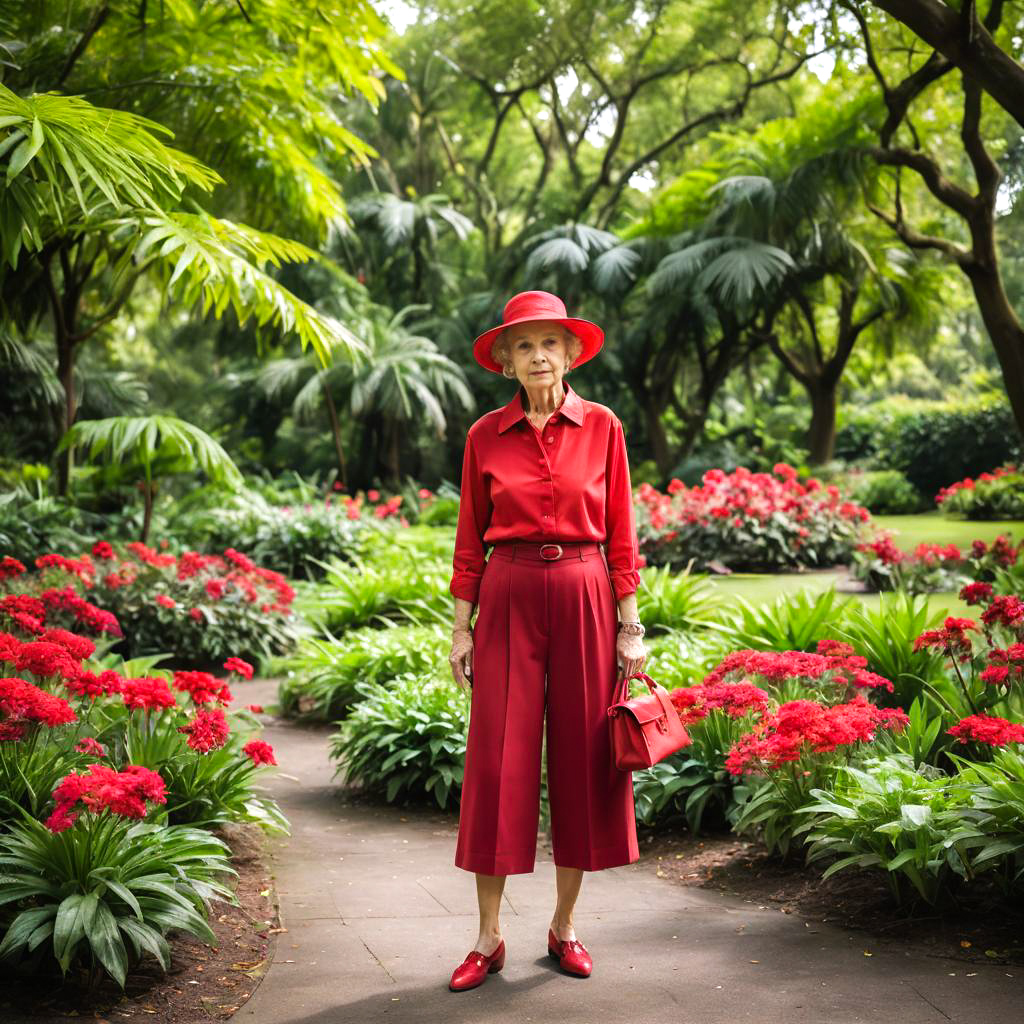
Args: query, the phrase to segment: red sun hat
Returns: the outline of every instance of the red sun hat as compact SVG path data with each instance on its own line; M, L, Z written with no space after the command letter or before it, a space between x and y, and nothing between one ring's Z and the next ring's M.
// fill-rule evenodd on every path
M488 370L501 374L503 367L491 357L490 352L494 339L506 328L522 322L553 320L563 325L578 337L582 344L582 351L572 367L577 367L597 354L603 345L604 332L598 325L584 319L567 316L564 302L557 295L544 291L524 291L513 296L505 305L501 324L484 332L475 339L472 351L477 362Z

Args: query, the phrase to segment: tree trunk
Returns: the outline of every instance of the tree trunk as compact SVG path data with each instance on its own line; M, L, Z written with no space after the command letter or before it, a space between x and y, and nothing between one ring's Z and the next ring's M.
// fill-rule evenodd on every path
M977 261L962 267L972 286L981 316L999 361L1007 394L1020 434L1024 438L1024 331L1006 296L998 266L994 259L987 268Z
M149 535L151 526L155 487L151 481L143 481L144 510L144 516L141 537L141 542L144 544L148 543Z
M57 341L58 359L58 378L64 390L64 402L60 427L62 435L67 432L74 423L76 412L74 388L74 344L63 332L58 331ZM72 449L68 447L58 455L58 494L63 497L68 495L73 459Z
M340 425L336 407L326 381L322 381L322 387L329 415L335 450L339 468L339 481L343 490L347 490L346 476L347 476L342 444Z
M811 403L811 418L807 441L809 452L808 460L810 465L821 465L830 461L834 457L836 434L837 395L837 382L829 375L812 379L806 387Z

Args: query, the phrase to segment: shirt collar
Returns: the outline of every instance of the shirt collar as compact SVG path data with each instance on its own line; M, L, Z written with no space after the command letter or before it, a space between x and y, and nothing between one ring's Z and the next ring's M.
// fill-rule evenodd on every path
M585 416L585 406L583 401L580 397L572 388L567 381L563 380L563 386L565 397L557 412L561 413L569 420L582 426ZM524 390L521 384L514 397L503 409L498 426L498 434L502 433L526 417L522 402L522 397Z

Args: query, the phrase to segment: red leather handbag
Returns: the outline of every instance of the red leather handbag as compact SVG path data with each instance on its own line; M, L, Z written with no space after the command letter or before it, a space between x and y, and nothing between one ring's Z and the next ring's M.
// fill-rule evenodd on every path
M618 769L628 771L648 768L680 749L691 744L692 740L683 725L666 689L642 671L623 680L622 699L608 708L612 753ZM629 680L634 677L642 679L648 686L649 694L627 700Z

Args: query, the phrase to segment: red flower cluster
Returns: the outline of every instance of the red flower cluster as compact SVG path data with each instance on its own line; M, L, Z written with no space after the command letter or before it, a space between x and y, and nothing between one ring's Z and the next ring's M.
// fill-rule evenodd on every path
M731 717L739 718L750 712L763 713L770 705L771 699L767 693L748 682L731 683L719 682L704 683L669 691L669 698L676 709L684 726L702 720L713 710L722 710Z
M186 725L178 727L178 731L188 734L188 746L204 754L224 746L230 731L226 716L220 708L209 710L199 710L194 718Z
M1003 746L1009 743L1024 743L1024 724L1014 723L1002 717L977 714L967 717L946 731L963 743L974 741L996 746Z
M277 763L273 753L273 749L270 744L260 740L253 740L244 745L241 751L248 756L255 765L267 764L268 765L276 765Z
M10 556L5 556L0 562L0 581L15 577L26 572L26 566L18 560Z
M818 643L816 652L789 651L782 652L749 650L731 651L703 680L704 684L713 683L753 675L775 684L794 678L819 680L842 687L851 686L860 689L881 688L893 692L894 688L892 682L866 669L867 659L853 653L852 646L831 638L824 638Z
M923 648L931 648L943 651L949 656L963 662L970 660L973 652L971 638L967 635L967 631L980 629L977 624L971 619L948 616L945 620L942 629L926 630L914 639L913 650L917 652Z
M1007 464L989 472L983 472L976 480L968 477L940 489L935 499L937 504L940 505L954 494L961 490L973 490L978 482L989 482L1004 476L1018 472L1018 468L1012 464Z
M93 756L102 757L106 755L106 750L95 738L86 736L80 739L75 745L74 749L76 752L88 754Z
M225 706L231 703L232 697L231 691L226 683L217 679L211 673L200 671L176 671L174 675L174 687L180 691L189 693L194 703L198 705L212 704L216 701Z
M1024 601L1015 595L997 595L981 614L982 621L987 625L1000 624L1012 628L1019 628L1024 627Z
M147 815L146 802L166 803L165 783L158 773L142 766L130 765L120 772L101 764L93 764L82 774L73 772L66 776L53 791L56 807L45 823L54 832L64 831L74 824L81 810L75 808L80 802L86 810L98 813L105 809L122 817L142 819Z
M93 699L107 695L120 694L124 692L126 683L125 678L114 670L105 670L98 674L85 670L75 681L65 681L65 687L72 693L78 696Z
M804 521L826 510L844 519L866 522L871 518L866 509L851 502L842 501L838 489L832 485L823 490L820 481L812 477L805 483L799 482L797 470L784 463L777 463L771 473L754 472L740 466L729 475L720 469L711 469L703 474L701 486L689 488L675 477L669 484L665 496L646 483L640 485L636 494L647 510L652 528L659 529L671 521L709 525L711 519L731 519L737 527L747 520L764 523L777 513L789 515L798 521Z
M14 663L17 671L28 671L39 677L58 677L63 680L74 680L83 672L79 659L75 659L63 645L50 642L38 641L21 644Z
M980 672L980 679L987 684L1008 686L1015 682L1021 682L1024 678L1024 643L1019 642L1010 645L1007 649L995 647L990 650L989 655L990 664Z
M223 663L223 668L229 672L235 672L249 680L253 679L254 670L252 665L240 658L233 656Z
M150 711L177 707L177 703L166 681L157 677L143 677L139 678L125 679L121 693L125 704L129 709Z
M77 594L71 586L59 589L50 588L39 594L39 599L46 608L46 616L63 611L70 612L75 622L94 634L104 633L119 637L124 635L114 615L96 607Z
M0 712L3 716L3 725L8 727L11 733L6 739L21 739L25 727L35 722L54 728L77 720L75 713L68 701L17 677L0 678Z
M766 715L750 732L743 735L730 750L725 765L730 774L739 776L745 772L777 770L783 764L797 760L805 753L827 753L855 743L872 741L879 726L901 732L910 719L901 709L883 709L872 704L861 694L857 694L850 702L829 707L807 700L798 700L784 703L773 713Z

